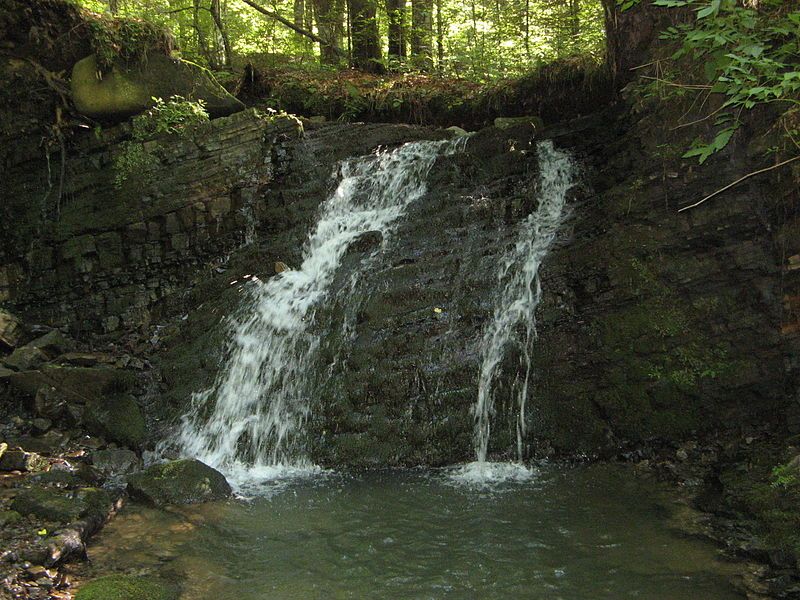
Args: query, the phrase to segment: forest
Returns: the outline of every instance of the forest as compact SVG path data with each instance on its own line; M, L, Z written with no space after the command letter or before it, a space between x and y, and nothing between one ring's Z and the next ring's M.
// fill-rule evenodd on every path
M108 15L148 20L171 30L182 57L220 71L240 68L248 61L264 68L291 65L298 69L339 69L347 66L371 73L399 73L420 72L483 82L523 74L535 66L568 56L582 55L599 62L604 56L604 12L600 0L471 0L467 3L449 0L263 0L79 0L84 7Z

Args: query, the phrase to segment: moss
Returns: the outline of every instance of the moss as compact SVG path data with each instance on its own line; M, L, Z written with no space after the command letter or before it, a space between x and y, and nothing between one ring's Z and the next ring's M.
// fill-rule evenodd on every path
M91 431L112 441L134 448L139 448L144 441L146 433L146 427L143 415L141 410L133 397L127 394L120 394L116 395L104 395L89 402L84 415L87 425Z
M111 499L108 493L103 490L92 488L84 488L74 492L70 492L57 489L34 486L26 489L20 490L11 505L12 509L24 515L34 515L40 518L61 523L68 523L87 516L101 516L107 513L111 503Z
M199 461L187 459L152 466L143 472L132 475L129 479L128 488L130 493L157 506L172 504L187 504L225 499L231 494L231 489L224 476L219 472Z
M119 575L110 575L93 580L82 586L78 591L75 600L176 600L179 594L177 588L171 585L155 579L141 576Z

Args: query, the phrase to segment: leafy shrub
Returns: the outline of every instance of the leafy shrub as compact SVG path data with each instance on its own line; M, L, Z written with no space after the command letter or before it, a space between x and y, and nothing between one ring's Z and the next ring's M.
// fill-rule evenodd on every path
M113 159L114 185L119 188L135 173L146 173L158 164L158 158L144 147L144 142L163 134L181 134L187 127L209 121L209 115L202 100L192 101L176 95L165 101L160 98L153 98L154 105L150 109L132 119L132 140L122 144L120 153Z

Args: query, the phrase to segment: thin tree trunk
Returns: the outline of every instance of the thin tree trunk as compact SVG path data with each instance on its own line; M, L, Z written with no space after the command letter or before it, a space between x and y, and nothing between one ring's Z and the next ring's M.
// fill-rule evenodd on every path
M109 11L112 15L116 16L119 12L120 0L110 0L108 1L109 7Z
M220 0L212 0L211 5L211 14L220 37L223 48L223 66L229 68L232 64L232 52L228 34L223 22Z
M210 53L204 29L200 20L200 0L193 0L193 26L195 30L197 43L199 52L206 60L209 65L213 67L214 65L214 60Z
M530 0L525 0L524 28L524 45L526 54L526 58L530 59L531 54L530 51Z
M432 50L433 28L432 11L433 13L433 0L414 0L412 4L412 24L411 47L412 58L416 66L423 71L429 71L432 67Z
M405 59L406 51L405 18L405 0L386 0L386 7L388 26L388 56L391 61L398 63Z
M580 0L570 0L570 29L573 51L577 51L578 49L580 32Z
M436 33L437 55L437 68L440 74L443 74L444 70L444 26L442 12L442 4L443 0L436 0Z

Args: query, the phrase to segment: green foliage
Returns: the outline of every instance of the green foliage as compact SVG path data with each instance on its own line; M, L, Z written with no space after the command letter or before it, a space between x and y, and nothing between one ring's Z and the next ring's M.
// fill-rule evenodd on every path
M189 126L209 121L209 116L203 100L191 101L179 95L174 95L167 102L160 98L153 98L154 105L143 113L132 119L133 138L142 141L160 134L178 133Z
M125 61L146 60L148 52L158 52L169 55L172 51L173 43L172 37L167 30L148 21L135 18L112 18L96 15L84 21L89 30L90 42L96 57L99 69L104 72L111 68L115 60L119 58Z
M677 43L679 47L671 58L689 65L703 65L700 89L726 96L723 106L713 114L716 131L711 141L698 138L682 158L697 158L700 164L726 147L740 127L742 111L777 102L787 109L800 104L800 19L800 12L796 4L773 0L742 4L734 0L654 0L653 6L690 9L696 13L692 22L667 28L661 35L661 39ZM618 5L626 9L638 4L638 0L618 0ZM676 86L674 93L684 93L686 89Z
M797 466L790 463L789 464L779 465L772 470L771 479L771 485L776 488L786 489L797 488L800 484L800 480L798 477L798 471Z
M158 164L158 158L144 146L144 142L162 134L179 134L189 127L210 120L202 100L190 101L180 96L172 96L168 101L158 98L153 98L154 105L150 109L132 119L132 140L121 144L121 151L113 160L113 168L115 173L114 184L119 188L134 174L145 174Z

